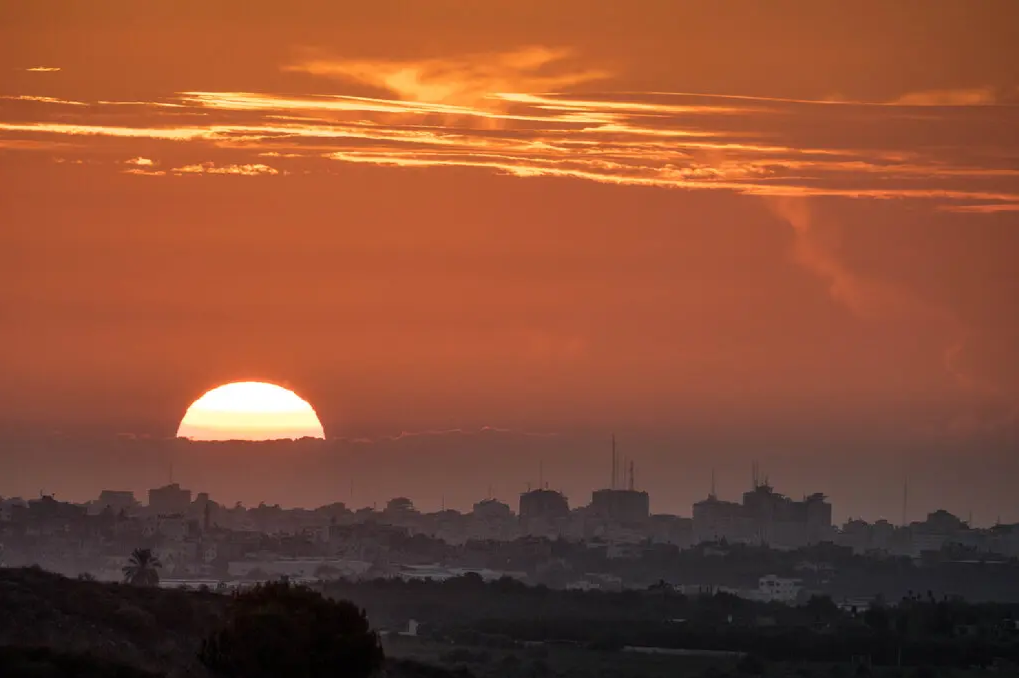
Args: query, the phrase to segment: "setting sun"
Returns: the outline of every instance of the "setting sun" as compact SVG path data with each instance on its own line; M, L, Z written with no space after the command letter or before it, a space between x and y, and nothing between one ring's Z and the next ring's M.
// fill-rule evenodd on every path
M260 440L293 439L305 437L324 438L324 430L312 406L290 390L273 384L260 382L235 382L218 387L205 393L189 407L180 424L177 436L194 440Z

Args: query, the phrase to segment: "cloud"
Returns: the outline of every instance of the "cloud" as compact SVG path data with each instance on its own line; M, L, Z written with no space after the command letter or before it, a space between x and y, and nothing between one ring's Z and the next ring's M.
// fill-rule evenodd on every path
M837 257L838 234L831 229L823 230L816 226L810 202L804 198L781 197L769 197L766 202L769 208L792 227L794 235L793 257L796 262L826 282L830 296L861 319L877 321L890 319L914 324L921 323L932 324L951 329L958 329L958 321L943 309L923 301L905 289L884 281L864 276L853 271Z
M305 59L289 66L285 70L302 72L360 83L386 90L403 99L424 102L476 106L492 101L491 95L498 93L560 91L574 86L608 78L613 74L605 70L571 68L572 49L531 46L507 52L480 54L454 59L396 60L338 60L327 57Z
M12 101L35 102L40 103L79 106L87 106L87 103L78 101L61 99L53 97L43 96L19 95L20 96L2 95L0 99Z
M962 213L987 214L1010 212L1019 212L1019 203L1001 203L997 204L956 205L943 205L938 207L939 211Z
M25 71L30 72L45 73L54 72L58 72L62 69L59 67L37 66L24 69Z
M837 254L838 235L830 225L825 229L818 227L809 200L792 198L766 198L768 207L791 226L794 234L793 260L824 282L832 299L863 321L893 323L906 326L915 333L934 337L942 346L940 366L967 400L965 407L942 427L941 433L968 435L975 433L993 431L1016 422L1019 411L1019 395L1001 386L997 379L973 364L973 355L981 350L976 333L951 311L922 299L906 288L888 281L865 275L851 269Z
M133 165L141 167L146 167L151 166L155 164L153 160L143 157L139 156L123 161L127 164Z
M123 171L127 174L145 176L165 176L166 172L162 170L152 170L141 168L131 168Z
M235 164L218 166L211 162L188 165L172 169L171 172L175 174L220 174L247 176L278 175L279 171L264 164Z
M8 131L24 133L35 133L78 136L103 136L142 139L157 139L182 141L203 138L213 138L217 135L214 129L203 127L129 127L92 124L52 123L39 122L17 123L8 123L0 122L0 131Z
M130 150L134 139L175 142L199 156L176 174L271 174L262 158L288 158L300 172L322 171L328 161L412 168L470 167L523 178L546 177L634 186L722 191L779 198L834 197L849 199L930 201L937 209L978 214L1019 210L1019 169L1013 165L1019 146L1005 111L980 111L980 125L976 127L971 106L941 109L924 118L923 131L893 106L854 106L746 97L651 93L584 95L514 92L487 93L478 105L342 95L278 95L269 93L188 91L169 102L188 124L167 126L168 118L154 111L135 116L136 126L108 125L111 102L75 107L56 122L38 119L40 108L60 101L24 101L19 122L0 122L0 138L80 137L86 146L90 137L118 138ZM227 149L242 156L229 167L210 167L199 159L211 148ZM555 62L543 51L534 56L504 62L517 68ZM485 65L472 82L493 82ZM469 97L451 96L461 103L490 88L478 86Z
M931 90L908 93L890 102L892 105L905 106L989 106L1014 101L1016 92L1010 94L1005 90L993 87L979 87L966 89Z
M397 434L385 435L374 437L360 437L347 440L348 442L362 444L374 444L388 442L396 442L411 439L427 437L497 435L548 438L555 437L559 434L552 432L539 432L490 426L483 426L476 429L451 428L447 429L432 429L416 431L403 431Z

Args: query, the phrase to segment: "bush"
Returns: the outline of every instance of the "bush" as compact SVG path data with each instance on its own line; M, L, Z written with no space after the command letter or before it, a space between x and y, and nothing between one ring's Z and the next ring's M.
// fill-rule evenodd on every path
M155 674L132 667L112 662L85 654L64 653L47 648L0 647L0 676L15 678L63 678L69 676L80 678L156 678Z
M276 678L280 676L298 676L312 678L341 675L356 678L368 677L380 668L384 658L377 634L370 630L365 613L348 601L332 601L305 587L293 585L286 581L264 583L235 596L224 626L204 641L198 657L202 663L215 674L229 678Z

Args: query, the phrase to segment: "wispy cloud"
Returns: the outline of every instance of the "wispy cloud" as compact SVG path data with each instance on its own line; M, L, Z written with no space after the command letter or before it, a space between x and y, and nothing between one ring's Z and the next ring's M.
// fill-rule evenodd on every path
M391 97L191 91L153 101L149 112L145 102L80 102L54 119L44 108L68 102L48 97L12 97L0 125L0 140L14 142L77 137L85 146L102 137L131 153L136 140L165 141L193 151L194 159L166 173L263 175L321 171L330 161L412 168L468 167L518 177L553 177L622 185L733 192L778 198L823 197L881 200L926 200L943 210L976 213L1013 212L1019 204L1019 147L1007 109L968 106L940 107L923 113L922 128L896 105L856 105L746 97L672 93L578 94L494 91L501 86L550 84L544 77L579 83L586 79L570 68L547 76L543 69L567 59L565 53L549 50L515 52L492 65L476 66L466 60L415 62L416 79L388 79L379 75L400 71L391 63L340 69L387 85ZM229 163L220 166L207 163L210 150L232 153ZM129 118L114 109L127 104L139 106ZM276 170L260 161L271 156L286 166ZM172 117L157 109L173 106ZM461 86L438 87L447 80Z
M155 164L153 160L143 157L139 156L123 161L127 164L136 166L141 167L150 167Z
M43 96L19 95L20 96L2 95L0 99L12 101L35 102L40 103L79 106L87 106L87 103L78 101L62 99L53 97Z
M203 163L187 165L175 168L170 171L175 174L219 174L249 176L276 175L280 174L278 170L264 164L243 164L217 165L211 161Z
M58 72L62 69L60 67L40 66L35 66L24 69L25 71L30 72L43 73Z
M552 432L539 432L517 429L489 426L483 426L476 429L453 428L445 429L431 429L415 431L403 431L397 434L383 435L372 437L362 437L346 439L348 442L360 444L375 444L389 442L396 442L419 438L437 437L495 435L516 436L539 438L548 438L555 437L559 434Z
M537 92L560 91L582 84L611 77L610 71L575 67L569 62L574 53L569 49L532 46L508 52L481 54L452 59L404 60L344 60L322 56L307 58L289 66L285 69L361 83L388 91L403 99L422 102L477 106L492 101L490 94L502 92Z
M1019 93L1019 89L1010 90L988 86L975 88L942 90L931 90L908 93L890 102L894 105L907 106L985 106L1006 103L1015 103Z

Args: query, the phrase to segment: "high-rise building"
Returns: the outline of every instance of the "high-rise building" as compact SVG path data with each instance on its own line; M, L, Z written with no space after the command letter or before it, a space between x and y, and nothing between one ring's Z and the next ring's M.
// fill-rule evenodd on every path
M544 521L552 521L567 518L570 512L567 498L560 492L548 489L537 489L520 494L519 513L521 521L526 523L537 520Z
M158 488L150 489L148 493L148 503L150 511L160 515L183 514L190 508L192 491L181 488L179 484L174 483Z
M646 521L650 514L650 505L648 492L631 489L601 489L593 492L590 508L593 515L602 520L619 523L636 523Z
M766 481L760 482L755 465L753 488L743 494L742 504L718 500L713 493L705 500L694 504L693 511L695 539L699 541L716 541L724 539L731 542L765 544L778 548L796 548L833 539L832 508L822 493L811 494L799 502L776 492Z
M106 490L102 490L92 510L97 513L101 513L107 509L115 514L123 512L129 512L135 508L138 504L132 491Z

